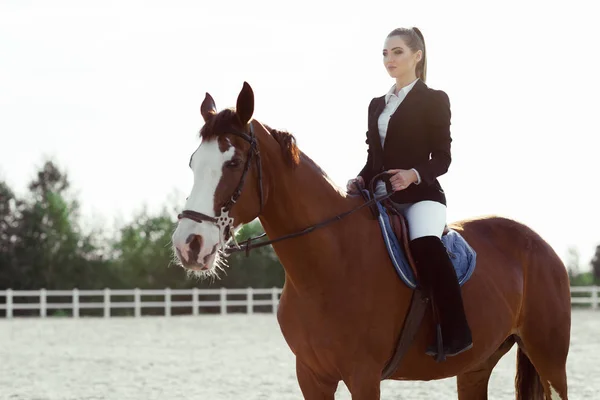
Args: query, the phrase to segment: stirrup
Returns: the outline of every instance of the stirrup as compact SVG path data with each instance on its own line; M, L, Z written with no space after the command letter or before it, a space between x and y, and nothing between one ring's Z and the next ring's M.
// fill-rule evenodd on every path
M468 350L469 350L473 347L473 343L470 343L470 344L463 348L457 351L451 353L444 351L443 357L445 361L446 356L447 357L452 357L467 351ZM438 356L438 353L439 354L437 350L434 346L431 346L427 349L426 354L432 356ZM437 357L435 361L439 362L440 357Z
M441 362L446 360L446 357L450 357L455 356L469 350L474 346L472 341L466 346L451 353L448 348L444 348L443 341L441 333L441 328L440 324L436 324L436 344L434 347L433 345L427 348L426 353L428 355L436 357L436 362Z
M432 356L436 357L436 362L442 362L446 360L446 355L445 350L443 344L443 340L441 332L441 326L438 322L436 325L436 346L431 346L426 350L426 354Z

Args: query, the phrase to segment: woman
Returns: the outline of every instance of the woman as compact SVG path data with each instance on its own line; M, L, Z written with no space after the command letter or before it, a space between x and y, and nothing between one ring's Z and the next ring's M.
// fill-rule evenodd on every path
M416 264L419 283L425 291L431 293L438 312L446 356L452 356L472 348L471 334L464 311L460 288L455 271L441 239L446 222L446 196L437 178L447 172L451 161L450 110L449 99L445 92L428 88L426 84L426 53L423 35L418 28L400 28L392 31L386 38L383 53L383 61L389 75L397 81L384 96L374 98L369 105L367 138L368 160L357 178L349 180L347 188L350 193L356 193L356 181L368 185L374 176L386 170L388 174L376 183L376 194L381 195L391 190L395 193L389 198L408 220L410 247ZM426 353L436 356L437 350L432 345Z

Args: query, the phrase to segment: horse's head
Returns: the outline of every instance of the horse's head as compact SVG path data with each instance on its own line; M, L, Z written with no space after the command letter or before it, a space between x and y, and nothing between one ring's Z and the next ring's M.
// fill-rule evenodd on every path
M250 86L245 82L238 96L236 108L223 110L218 113L213 99L208 92L200 108L205 124L200 131L201 143L191 156L189 164L194 176L193 186L185 205L185 209L179 216L179 223L172 237L175 254L184 268L203 274L212 272L219 261L219 252L232 237L236 228L251 221L260 214L264 201L261 165L257 141L251 121L254 107L254 95Z

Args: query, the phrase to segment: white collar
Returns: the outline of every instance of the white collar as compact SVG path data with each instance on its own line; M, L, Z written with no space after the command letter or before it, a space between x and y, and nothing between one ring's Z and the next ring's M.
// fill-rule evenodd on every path
M420 78L417 78L409 84L405 86L400 89L398 94L402 93L405 97L408 93L414 86L419 79ZM394 83L385 96L385 103L387 104L389 100L390 97L395 94L396 85Z

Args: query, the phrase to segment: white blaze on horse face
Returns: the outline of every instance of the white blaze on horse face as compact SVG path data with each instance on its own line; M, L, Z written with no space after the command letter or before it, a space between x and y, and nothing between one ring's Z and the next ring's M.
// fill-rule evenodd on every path
M223 163L231 160L236 150L232 145L227 151L221 153L217 139L207 140L203 140L191 158L191 166L194 176L193 186L184 208L202 213L208 216L215 217L214 204L215 193L222 176ZM219 243L219 229L213 224L209 222L199 223L186 218L180 220L172 238L173 244L179 251L187 266L202 266L205 257L210 256L206 259L208 268L213 269L215 257L214 251ZM188 260L188 254L189 246L187 242L190 235L198 235L202 238L200 250L195 260Z

